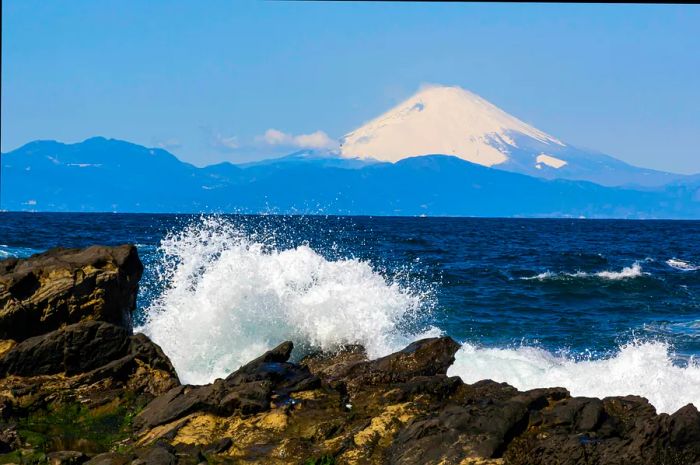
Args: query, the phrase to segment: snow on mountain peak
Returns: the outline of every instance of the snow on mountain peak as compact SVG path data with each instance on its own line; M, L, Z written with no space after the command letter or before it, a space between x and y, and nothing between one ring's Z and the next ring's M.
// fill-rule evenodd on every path
M341 154L345 157L372 158L394 162L408 157L432 154L454 155L465 160L487 166L497 165L508 161L511 148L518 148L516 138L524 136L544 144L553 144L564 146L562 142L510 115L477 95L459 87L429 86L422 89L416 94L387 112L344 137L341 142Z

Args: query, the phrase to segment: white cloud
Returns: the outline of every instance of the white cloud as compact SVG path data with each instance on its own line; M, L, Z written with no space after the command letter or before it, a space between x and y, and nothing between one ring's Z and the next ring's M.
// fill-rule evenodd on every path
M264 135L258 138L269 145L277 145L311 149L333 149L338 147L338 142L328 136L325 132L318 130L309 134L302 134L296 135L285 133L277 129L271 128L266 131Z
M217 150L218 152L227 154L235 151L241 147L239 139L236 135L228 135L208 125L202 125L198 127L207 137L209 146Z
M213 145L219 148L227 150L234 150L240 147L237 136L225 136L219 133L213 134Z
M169 150L178 149L182 147L182 143L178 139L174 138L167 139L154 141L156 146L165 150Z
M263 140L267 143L271 145L285 145L290 143L293 139L293 137L281 131L274 129L268 129L263 136Z

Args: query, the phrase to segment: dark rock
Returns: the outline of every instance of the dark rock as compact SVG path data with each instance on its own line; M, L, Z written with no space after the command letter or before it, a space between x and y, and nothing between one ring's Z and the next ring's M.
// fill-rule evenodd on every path
M385 393L383 398L391 402L404 402L418 395L428 395L437 400L446 400L448 396L452 395L463 383L459 377L448 377L445 375L436 375L432 376L418 376L413 378L409 381L392 385L392 389Z
M133 457L118 453L114 452L108 452L106 453L98 454L85 463L89 465L126 465L130 463L133 459Z
M346 391L345 380L351 370L358 365L362 365L369 361L364 347L357 345L351 345L342 348L336 352L330 353L320 352L309 355L300 360L300 364L309 368L310 372L321 379L323 383L334 389Z
M319 379L310 373L307 367L293 364L287 362L293 347L292 342L285 342L262 356L243 366L223 380L218 380L211 384L202 386L180 386L153 400L135 419L136 429L149 428L175 420L195 411L207 412L227 416L237 412L245 415L268 410L273 396L286 396L299 390L312 389L320 385Z
M260 357L241 367L224 380L225 385L230 388L234 387L246 391L252 388L254 393L259 390L251 386L269 382L273 393L284 396L299 390L312 389L320 384L320 380L315 376L311 374L308 368L287 362L294 345L290 342L285 342ZM257 394L252 396L257 399Z
M127 354L130 344L129 332L122 327L103 322L85 321L43 335L30 338L10 349L0 361L0 375L32 376L62 373L69 375L86 372L104 365Z
M173 447L167 444L161 443L144 450L137 451L138 460L131 463L141 463L145 465L177 465L178 460Z
M287 341L280 344L276 347L268 351L256 359L250 362L241 368L252 367L256 367L266 363L280 363L287 362L290 358L293 348L293 344L291 341Z
M47 454L47 457L49 465L80 465L88 461L88 457L84 453L77 451L61 451L57 452L54 452Z
M15 413L13 404L11 400L0 396L0 420L5 421L9 420Z
M169 360L160 347L143 334L136 334L129 337L129 344L127 354L121 357L82 375L86 382L93 382L103 379L108 379L121 382L128 382L132 390L149 393L157 396L180 384L176 371Z
M700 415L692 405L684 407L672 415L662 414L657 416L654 409L645 399L633 396L602 399L578 398L568 398L555 403L548 409L533 417L530 427L512 442L504 456L507 463L529 465L595 463L615 465L642 464L692 464L700 460Z
M225 415L237 411L244 415L252 414L269 409L274 387L273 383L269 380L257 380L259 381L246 382L226 387L223 397L219 401L217 410Z
M118 405L127 409L139 408L145 403L179 385L178 377L171 363L158 346L141 334L129 336L127 329L104 322L84 321L40 336L30 338L17 345L0 358L0 413L5 421L38 410L63 410L63 406L79 405L87 409Z
M135 307L138 284L143 268L135 247L129 244L117 247L94 246L83 249L56 249L24 259L11 259L0 261L0 339L13 339L19 341L57 329L64 325L75 323L85 319L104 321L132 330L131 314Z
M412 343L402 350L393 354L380 358L369 363L372 371L377 371L389 373L400 379L409 379L416 376L423 376L444 375L455 360L454 356L461 346L450 337L420 339Z
M468 457L500 458L511 441L526 429L532 411L542 409L566 394L566 391L555 389L543 389L520 393L508 385L487 381L472 386L464 385L459 386L459 390L447 404L418 418L399 431L392 446L393 463L402 464L417 463L457 463Z
M53 331L47 334L30 338L18 344L8 351L0 360L0 376L10 375L27 377L56 374L60 373L69 376L84 374L88 381L94 382L101 379L109 378L122 381L130 377L139 366L146 366L153 370L159 370L173 380L167 382L179 384L175 370L168 358L157 345L141 334L130 336L126 329L108 323L88 320Z
M138 429L149 428L175 420L192 412L197 411L216 413L220 411L219 404L225 393L222 380L217 380L214 384L202 386L179 386L156 398L144 408L135 419L134 425Z
M210 445L203 450L207 454L219 454L226 451L233 445L233 441L229 438L223 438L218 441Z
M681 449L692 449L696 451L700 454L700 414L697 409L693 404L688 404L670 416L669 421L669 443L674 447Z
M11 452L20 448L22 444L21 440L16 428L12 427L7 427L0 430L0 454L3 454Z
M416 341L400 351L372 361L361 360L363 353L357 352L343 353L341 363L321 363L309 359L305 363L322 376L323 380L332 387L346 389L351 392L355 392L381 385L388 387L395 383L404 383L416 377L445 375L449 367L454 361L454 356L461 345L449 337L423 339Z

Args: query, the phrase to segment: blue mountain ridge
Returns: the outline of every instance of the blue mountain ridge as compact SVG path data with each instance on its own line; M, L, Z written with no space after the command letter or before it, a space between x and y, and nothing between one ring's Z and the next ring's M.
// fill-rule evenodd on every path
M700 177L692 176L655 188L607 187L590 182L559 179L544 179L474 164L452 156L431 155L408 158L395 163L376 162L347 159L311 152L299 152L286 157L241 165L222 163L201 168L181 161L171 153L118 140L95 137L76 144L66 144L54 141L35 141L2 155L1 208L13 211L34 211L192 213L196 212L363 215L636 218L700 219Z

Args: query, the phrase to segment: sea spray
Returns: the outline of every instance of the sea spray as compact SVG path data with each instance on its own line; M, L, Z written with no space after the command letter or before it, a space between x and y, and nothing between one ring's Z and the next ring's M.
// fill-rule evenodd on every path
M555 354L539 348L524 346L516 348L481 348L471 344L464 344L456 356L456 361L448 371L448 375L460 377L469 384L484 379L508 383L521 390L549 387L566 387L573 396L597 397L637 395L647 398L656 408L658 412L672 413L690 402L700 407L700 367L693 359L685 366L675 365L669 344L657 341L635 341L621 346L616 353L606 358L582 360Z
M161 267L159 277L163 291L145 311L145 325L139 329L159 344L169 356L184 382L202 384L227 375L241 365L284 340L293 340L298 346L333 350L345 344L363 344L371 357L378 357L399 349L418 337L439 334L438 329L424 325L432 307L429 293L418 286L405 285L374 269L369 262L356 259L328 260L305 244L282 250L274 245L274 236L245 233L230 222L216 217L206 217L166 237L160 244Z

